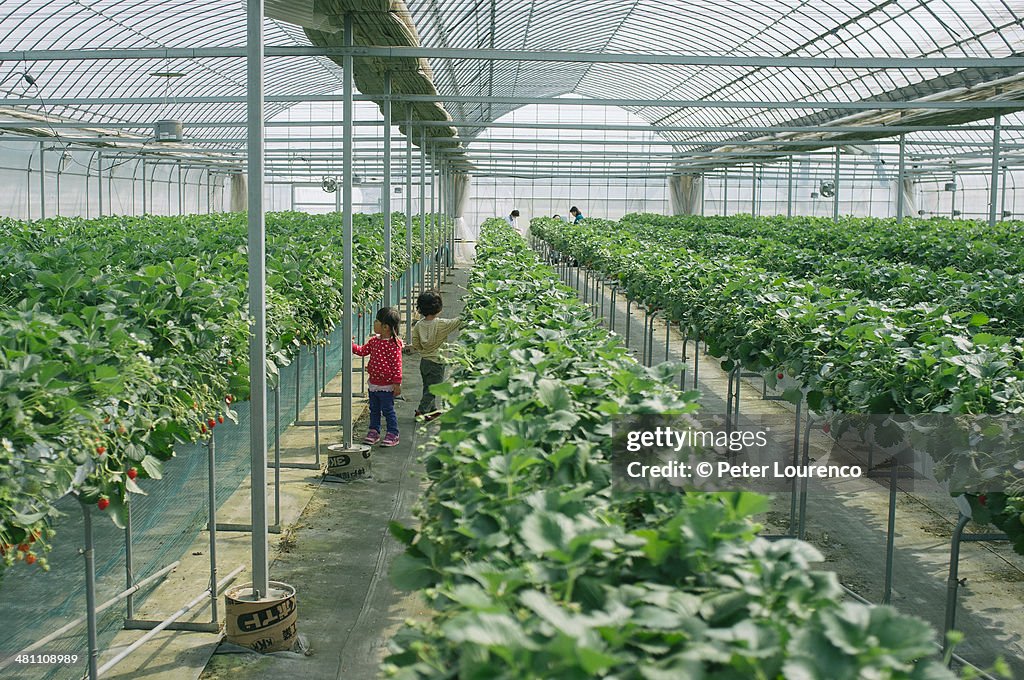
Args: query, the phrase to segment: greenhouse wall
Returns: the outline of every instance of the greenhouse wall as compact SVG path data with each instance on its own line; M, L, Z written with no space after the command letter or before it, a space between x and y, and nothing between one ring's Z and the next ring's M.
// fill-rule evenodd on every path
M101 214L153 214L164 215L208 213L226 208L226 173L212 172L209 168L166 160L147 160L145 164L146 188L143 189L143 165L139 155L130 151L118 156L112 151L102 157L102 179L97 177L97 154L91 151L67 151L48 143L43 156L45 168L41 202L39 143L0 142L0 183L7 189L0 196L0 215L21 219L35 219L57 215L95 217Z
M528 179L473 177L470 188L469 203L465 215L467 225L478 225L491 216L507 216L514 208L521 212L520 223L525 225L533 217L560 215L567 218L570 207L577 206L585 216L617 220L627 213L648 212L667 214L669 201L665 179L638 179L634 180L612 179L558 178L532 180Z

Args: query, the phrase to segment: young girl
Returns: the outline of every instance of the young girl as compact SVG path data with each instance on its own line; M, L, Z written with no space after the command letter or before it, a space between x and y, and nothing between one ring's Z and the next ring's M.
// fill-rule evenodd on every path
M370 425L362 444L373 445L380 440L381 415L383 414L387 427L386 435L381 442L381 447L393 447L399 443L399 433L394 401L401 393L402 371L402 340L397 336L400 319L398 311L386 306L377 313L373 328L375 335L371 336L364 345L360 346L353 339L352 352L359 356L371 356L366 368L369 381Z

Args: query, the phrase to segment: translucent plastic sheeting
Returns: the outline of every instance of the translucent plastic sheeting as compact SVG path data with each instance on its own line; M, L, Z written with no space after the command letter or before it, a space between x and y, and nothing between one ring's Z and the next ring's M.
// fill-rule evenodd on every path
M83 150L66 150L44 140L42 156L45 167L44 182L40 184L40 144L25 142L0 142L0 184L6 188L0 195L0 216L22 219L39 219L43 210L47 218L55 215L91 217L99 216L102 202L102 214L143 214L170 215L204 213L226 209L226 175L206 167L153 160L143 162L140 157L129 153L123 156L108 152L105 156ZM97 166L102 163L102 180L97 175ZM146 178L143 188L143 172Z

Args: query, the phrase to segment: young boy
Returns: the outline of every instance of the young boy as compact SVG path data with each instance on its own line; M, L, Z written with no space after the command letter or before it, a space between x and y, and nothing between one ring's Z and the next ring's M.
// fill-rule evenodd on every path
M412 327L411 347L421 355L420 370L423 386L423 394L415 414L416 418L430 421L441 414L435 410L435 396L430 393L430 386L445 381L445 364L440 352L449 335L460 327L462 321L458 318L452 319L437 318L443 307L442 299L438 291L430 290L419 294L416 305L418 312L423 318Z

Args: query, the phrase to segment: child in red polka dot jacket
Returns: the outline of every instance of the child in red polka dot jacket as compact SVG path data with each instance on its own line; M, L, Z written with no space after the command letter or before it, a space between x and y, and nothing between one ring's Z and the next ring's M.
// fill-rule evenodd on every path
M352 351L355 355L371 357L365 368L369 379L369 394L370 416L369 430L362 444L372 445L380 441L381 447L393 447L399 443L399 431L394 401L401 393L402 371L402 341L398 336L400 317L397 311L386 306L377 313L373 328L374 333L364 345L358 345L353 338ZM381 415L386 423L386 436L380 440Z

